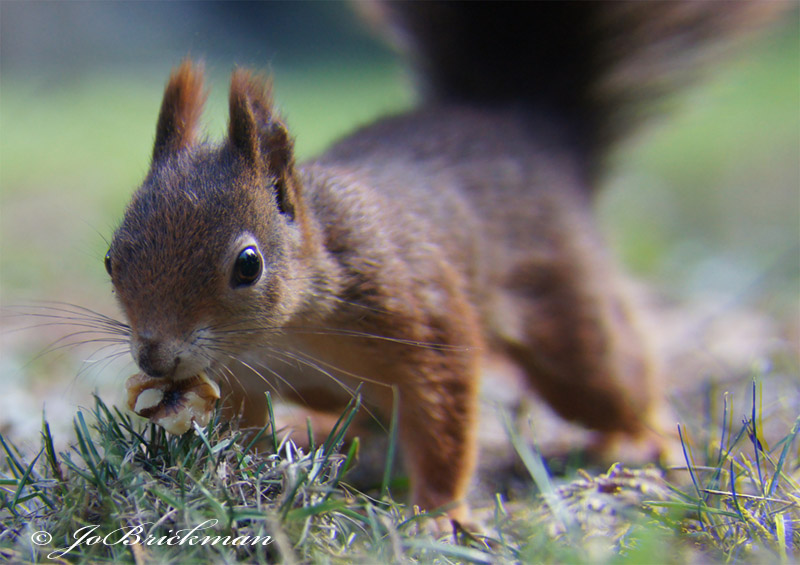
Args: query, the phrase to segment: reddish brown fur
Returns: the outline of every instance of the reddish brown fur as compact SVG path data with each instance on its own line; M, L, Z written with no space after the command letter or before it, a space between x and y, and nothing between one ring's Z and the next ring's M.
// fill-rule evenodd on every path
M206 97L203 85L203 75L202 66L193 66L191 61L187 59L176 69L172 73L164 95L156 130L156 136L152 160L156 161L169 154L188 148L196 142L198 124L201 116Z
M533 3L523 8L561 15L561 29L571 30L584 9L583 25L567 37L554 37L555 48L495 7L413 3L399 6L418 14L411 27L431 27L428 16L455 7L468 25L454 30L468 43L453 46L437 36L426 38L445 69L440 102L370 126L339 142L315 162L296 167L288 129L273 111L267 79L238 69L231 80L229 138L217 148L196 143L196 128L204 97L201 71L185 61L171 76L159 116L152 169L133 199L109 249L112 281L131 326L131 350L142 371L178 381L206 370L223 382L231 407L242 408L246 423L261 425L265 419L264 391L272 387L325 413L342 408L360 383L370 412L387 421L394 399L398 401L400 438L412 484L412 501L429 510L445 504L452 519L467 517L466 494L475 463L477 390L482 359L492 357L522 367L532 384L562 416L645 448L648 456L656 457L663 439L657 373L626 292L594 226L590 205L599 143L621 124L609 124L609 104L589 102L621 58L616 37L597 42L593 56L610 58L601 69L586 68L586 32L594 39L606 3ZM475 71L461 47L485 59L487 54L528 57L531 49L501 44L488 32L489 52L468 29L500 29L511 20L522 26L523 35L544 50L535 69L525 61ZM237 277L240 256L256 249L262 269L256 279L242 285ZM507 71L533 70L522 83L523 92L505 92L518 83L517 75L499 76ZM474 84L480 88L461 97L453 95L455 86ZM612 4L608 14L619 16L625 5ZM714 29L702 20L697 29ZM656 4L655 14L670 4Z

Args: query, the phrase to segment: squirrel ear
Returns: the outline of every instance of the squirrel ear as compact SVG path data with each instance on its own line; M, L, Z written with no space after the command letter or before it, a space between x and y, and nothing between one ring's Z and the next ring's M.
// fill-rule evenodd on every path
M197 126L201 115L206 96L203 86L203 69L201 64L193 65L191 61L187 59L177 68L172 71L163 99L157 124L155 142L153 153L153 162L157 161L178 151L190 147L195 143Z
M274 180L278 205L281 212L294 217L296 207L297 187L294 169L293 142L284 123L273 113L270 83L268 79L251 73L242 69L237 69L232 76L229 102L230 108L229 141L234 150L251 166L266 173Z

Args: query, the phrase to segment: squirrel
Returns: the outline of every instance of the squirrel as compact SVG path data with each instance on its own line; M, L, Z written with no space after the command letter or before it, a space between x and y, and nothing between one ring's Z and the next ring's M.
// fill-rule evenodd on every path
M198 129L205 96L201 66L185 60L170 76L158 117L151 166L113 237L104 262L130 329L130 350L140 369L150 377L178 382L204 372L219 382L228 405L240 410L245 424L262 426L266 420L265 391L275 387L286 397L322 413L340 412L358 385L375 415L388 420L396 401L399 439L410 481L412 503L427 511L442 508L453 521L468 518L467 491L475 467L478 388L483 362L494 355L523 369L531 385L562 417L624 441L643 441L657 459L666 432L657 417L664 405L657 367L616 267L598 231L592 209L607 151L640 121L644 105L697 65L675 63L760 20L770 9L763 3L666 2L539 2L528 3L374 2L361 5L366 15L406 48L423 78L424 98L417 108L361 128L306 164L295 163L292 136L273 105L268 78L244 69L234 70L230 84L228 136L218 145L199 141Z

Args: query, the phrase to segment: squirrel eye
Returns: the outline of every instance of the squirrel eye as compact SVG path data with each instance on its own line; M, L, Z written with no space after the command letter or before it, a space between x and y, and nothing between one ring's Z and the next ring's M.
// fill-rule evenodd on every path
M111 257L110 250L105 254L104 261L105 268L110 277L112 274L112 270Z
M234 264L233 279L234 286L249 286L256 282L260 276L262 271L262 259L255 246L250 246L240 252Z

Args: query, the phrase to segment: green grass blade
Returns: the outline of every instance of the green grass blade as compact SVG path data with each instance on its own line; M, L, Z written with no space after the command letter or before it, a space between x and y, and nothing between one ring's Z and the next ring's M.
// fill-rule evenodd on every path
M685 460L687 464L687 469L690 475L696 494L700 500L705 500L698 478L696 475L694 461L691 455L691 449L688 443L684 437L683 428L679 423L678 428L679 437Z
M27 466L17 484L17 489L8 507L12 510L19 501L26 487L30 486L28 481L36 463L43 452L41 449L38 454L34 458L31 463Z
M779 480L783 473L783 471L789 451L800 431L800 416L795 421L790 433L782 440L784 444L775 470L766 496L773 496Z
M259 429L259 430L247 444L242 451L238 459L236 467L237 470L241 468L241 466L248 456L252 451L255 445L259 442L266 432L271 427L269 423Z
M41 435L44 445L46 455L46 459L49 465L50 470L60 483L64 483L65 481L55 450L54 444L49 425L43 414Z
M339 445L343 439L346 432L361 405L360 384L352 398L351 398L342 414L339 417L330 432L323 445L323 453L330 454L335 446Z
M16 456L12 449L13 445L6 443L5 439L1 433L0 435L0 443L6 455L6 459L9 465L9 467L12 473L17 479L22 474L24 474L26 466L18 458L18 452Z
M577 535L575 521L557 494L540 452L536 452L523 442L519 435L514 431L512 423L508 414L504 412L503 417L504 426L514 448L539 489L545 502L551 510L554 518L560 522L567 536L571 538Z
M306 419L306 428L309 448L309 452L313 453L316 449L314 433L312 426L311 418L309 415Z
M495 557L492 555L474 548L461 546L429 540L408 539L403 541L404 547L414 549L420 551L432 552L436 554L456 560L462 563L473 563L490 565L496 562Z
M318 504L290 510L286 515L286 521L298 521L327 512L339 511L345 508L346 504L344 500L329 500Z
M766 495L765 486L762 469L763 449L762 439L759 436L759 429L763 429L761 426L761 417L762 411L758 405L761 397L760 390L759 381L753 378L752 387L752 396L751 419L752 432L750 438L753 445L756 467L758 478L757 485L761 490L762 495Z
M273 453L277 454L279 451L278 440L278 436L276 426L273 406L272 401L271 394L268 390L265 394L267 403L269 419L269 426L271 430L272 434L272 439Z
M384 472L383 472L380 495L383 498L389 496L389 489L391 481L392 471L394 464L397 446L398 436L399 400L399 391L396 386L392 386L392 411L389 432L389 443L384 464Z

